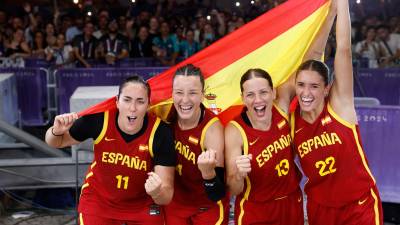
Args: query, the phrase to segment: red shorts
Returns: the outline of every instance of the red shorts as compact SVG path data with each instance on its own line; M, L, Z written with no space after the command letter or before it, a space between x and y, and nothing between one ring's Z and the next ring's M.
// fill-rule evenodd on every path
M370 191L365 194L358 200L354 202L339 208L329 207L321 205L309 199L308 198L307 205L307 210L309 225L356 225L360 224L365 225L383 225L382 204L376 187L372 187Z
M135 213L136 220L121 220L103 217L101 217L105 215L91 215L83 213L79 213L79 224L82 225L123 225L121 224L128 225L164 225L164 220L162 211L159 206L151 206L151 208L147 207L143 207L143 210L139 211L140 212Z
M304 225L304 219L303 206L302 195L301 191L297 191L285 197L280 198L266 202L256 202L244 201L242 204L239 199L236 200L235 207L235 225L242 225L264 224L273 225ZM241 204L243 205L241 208Z
M222 201L219 201L210 207L198 207L183 205L173 201L168 205L164 206L164 210L165 224L168 225L228 225L229 209L229 204L222 203Z

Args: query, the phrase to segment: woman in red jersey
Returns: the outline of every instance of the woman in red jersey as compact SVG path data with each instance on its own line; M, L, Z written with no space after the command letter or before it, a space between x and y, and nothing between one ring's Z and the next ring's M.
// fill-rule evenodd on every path
M262 69L249 69L242 77L240 83L242 98L245 107L240 115L230 122L225 129L225 136L227 171L227 181L230 193L236 195L235 210L235 224L241 225L246 224L279 224L304 225L302 195L299 186L299 174L294 162L291 146L291 140L288 116L288 105L284 106L278 100L274 101L276 94L270 75Z
M172 94L174 105L170 113L170 119L174 130L175 146L177 157L177 162L173 200L165 209L166 225L204 225L227 224L227 205L221 201L225 197L224 176L224 142L223 127L216 115L205 107L202 103L204 96L204 78L199 68L190 64L177 69L173 79L173 87Z
M351 51L351 29L348 0L337 0L336 42L337 46L334 64L335 76L333 80L329 79L329 72L327 67L324 63L314 60L306 61L298 69L295 80L295 91L299 102L299 106L292 115L291 120L295 151L298 153L302 168L308 180L305 186L305 191L308 197L307 206L309 225L341 225L352 224L375 225L382 224L382 214L381 203L374 179L369 168L361 143L354 102L352 58Z
M107 111L78 118L77 113L69 113L56 116L53 126L46 132L46 142L52 147L63 147L73 145L92 137L94 141L94 160L88 171L85 181L82 188L78 211L80 212L79 219L81 225L118 225L149 224L160 225L164 224L162 212L157 204L167 204L171 201L173 194L174 167L176 158L173 149L173 137L172 132L168 126L158 118L147 112L150 96L150 87L142 78L135 76L127 79L120 85L119 92L116 98L116 108Z
M227 181L230 193L236 195L235 210L235 223L239 225L258 224L283 225L303 225L304 221L302 196L299 186L299 172L294 162L292 147L292 138L290 134L289 117L289 104L293 94L294 75L275 90L271 77L267 72L261 69L249 69L242 77L240 83L242 100L245 106L241 114L229 123L225 129L225 157L227 164ZM336 14L335 4L331 4L329 13L314 41L304 57L305 59L316 58L321 58L321 50L325 45Z

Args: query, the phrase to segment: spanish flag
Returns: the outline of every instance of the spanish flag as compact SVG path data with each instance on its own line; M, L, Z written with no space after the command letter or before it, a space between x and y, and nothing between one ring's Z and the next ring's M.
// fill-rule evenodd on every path
M286 80L300 65L306 52L328 14L330 4L330 0L289 0L248 23L239 29L224 37L198 53L158 75L148 80L152 91L151 109L164 120L172 106L172 79L176 69L187 64L193 64L201 69L205 77L205 98L204 105L216 113L220 113L220 118L223 123L227 122L240 112L241 108L240 87L240 79L243 73L252 68L260 68L266 70L272 77L274 86L277 86ZM102 111L110 105L116 104L114 98L84 112L84 114Z

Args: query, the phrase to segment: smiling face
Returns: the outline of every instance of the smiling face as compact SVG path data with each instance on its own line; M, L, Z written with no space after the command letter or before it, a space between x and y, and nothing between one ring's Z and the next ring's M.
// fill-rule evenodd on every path
M136 82L127 82L121 89L121 91L117 100L117 107L119 111L118 120L118 125L122 131L128 134L135 134L141 129L143 125L143 121L147 111L149 104L148 90L143 84Z
M307 70L302 70L297 74L295 86L296 94L298 98L300 107L302 111L307 113L310 112L314 112L318 114L322 111L325 103L325 98L329 92L329 86L325 83L323 78L317 71Z
M247 108L248 115L253 123L266 123L270 117L273 104L273 100L275 99L276 95L275 91L270 85L267 79L260 77L252 77L244 82L242 85L242 100L244 104Z
M204 96L203 91L203 87L199 76L190 76L176 75L173 81L173 91L172 95L175 109L177 110L179 120L190 120L197 119L197 116L199 116L201 111L200 104L202 103Z

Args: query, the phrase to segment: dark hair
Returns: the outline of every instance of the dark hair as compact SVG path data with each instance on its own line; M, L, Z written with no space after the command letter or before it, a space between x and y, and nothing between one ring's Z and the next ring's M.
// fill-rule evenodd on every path
M202 87L202 91L204 91L205 81L204 82L204 77L199 67L197 67L191 64L187 64L187 65L180 67L177 69L174 75L173 79L174 81L177 76L195 76L200 78L200 80Z
M378 26L377 25L376 30L382 29L385 29L389 31L390 31L390 27L387 25L383 24Z
M151 90L149 85L148 82L144 80L141 76L134 75L134 76L129 77L127 78L120 84L118 94L118 98L119 98L123 88L129 83L137 83L142 84L145 88L147 92L149 102L150 100L151 94Z
M327 86L330 82L333 79L331 79L328 66L324 63L320 61L316 60L307 60L300 65L296 73L296 79L297 77L297 76L301 71L308 70L317 72L323 79L325 86Z
M242 76L240 82L240 88L242 93L243 91L243 85L246 81L251 79L254 78L263 78L267 80L271 88L273 88L273 84L272 79L269 73L266 71L262 69L258 68L254 68L246 71Z

